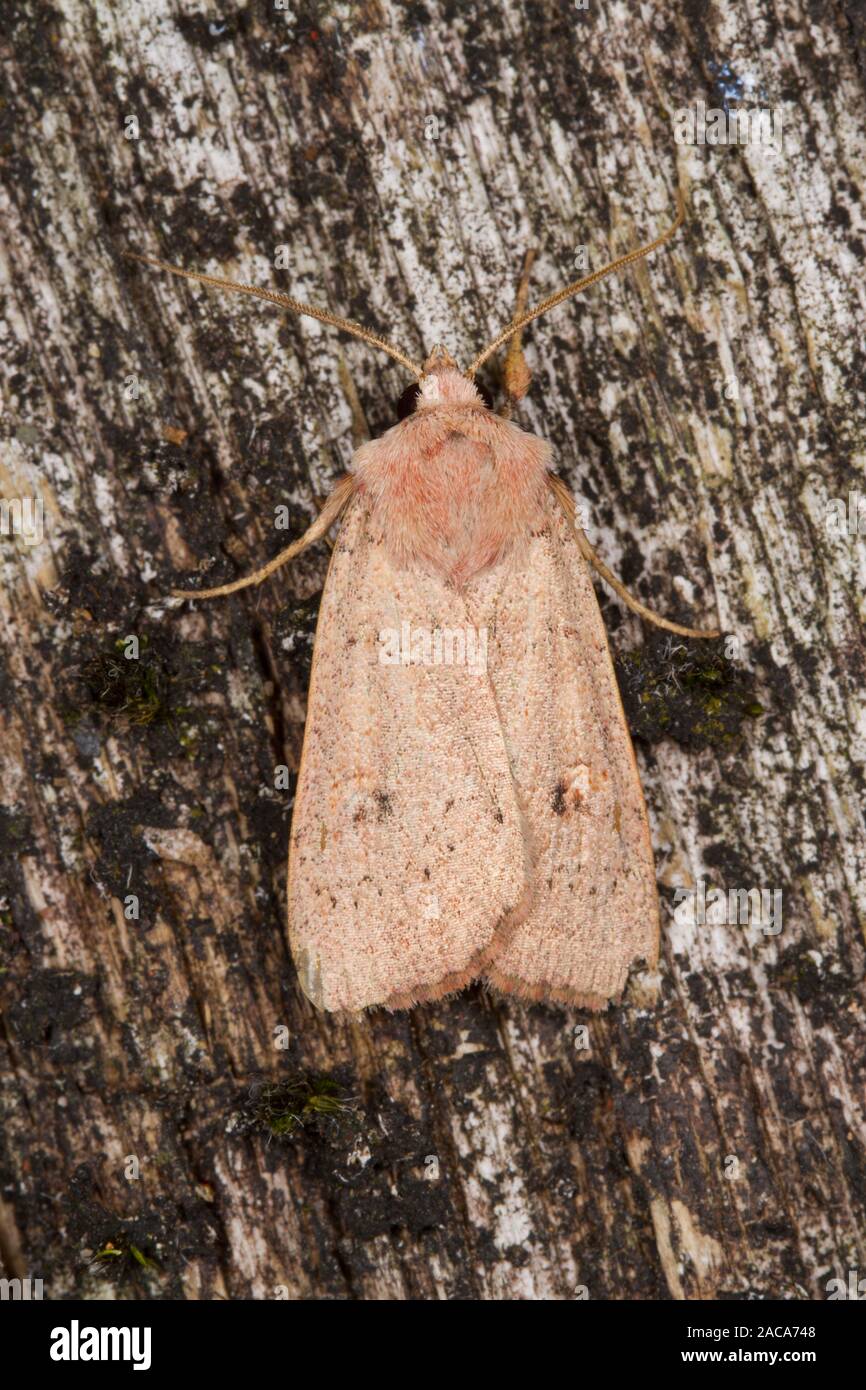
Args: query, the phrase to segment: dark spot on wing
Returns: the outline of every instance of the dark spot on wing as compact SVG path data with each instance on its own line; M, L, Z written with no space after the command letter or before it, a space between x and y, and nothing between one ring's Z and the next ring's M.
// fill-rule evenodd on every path
M390 796L383 791L379 790L373 793L373 798L376 804L376 813L378 822L382 822L393 814L393 808Z

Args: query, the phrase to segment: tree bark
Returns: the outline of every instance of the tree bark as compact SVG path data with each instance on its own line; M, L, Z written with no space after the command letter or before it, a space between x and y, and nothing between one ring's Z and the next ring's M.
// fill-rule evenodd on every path
M2 1096L0 1250L6 1275L42 1277L48 1298L628 1299L825 1298L828 1279L866 1266L864 1151L864 552L855 493L863 489L864 29L853 2L816 9L791 0L672 7L518 3L206 4L7 0L7 91L0 108L4 285L2 498L42 502L45 537L3 534L0 861ZM285 857L325 545L257 589L191 608L165 602L195 572L215 586L258 566L306 527L362 439L391 425L406 373L362 343L238 296L219 295L122 259L126 249L291 293L362 321L418 359L440 340L465 364L509 320L525 249L537 246L529 303L661 232L682 191L688 225L667 248L532 325L524 343L534 382L518 418L550 441L600 555L646 603L676 621L724 629L716 645L658 638L600 589L650 808L663 908L662 961L603 1016L492 999L476 988L437 1005L343 1022L315 1013L298 992L285 938ZM676 113L703 101L709 111L771 109L782 125L777 143L677 143ZM781 926L702 923L676 889L781 891Z

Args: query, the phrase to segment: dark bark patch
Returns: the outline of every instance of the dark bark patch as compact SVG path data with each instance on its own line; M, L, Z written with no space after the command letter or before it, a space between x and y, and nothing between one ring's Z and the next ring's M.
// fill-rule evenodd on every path
M653 632L642 647L616 657L615 668L628 724L634 736L650 743L669 736L688 747L729 746L741 735L743 721L760 717L765 711L756 696L754 678L725 655L725 639L702 641Z

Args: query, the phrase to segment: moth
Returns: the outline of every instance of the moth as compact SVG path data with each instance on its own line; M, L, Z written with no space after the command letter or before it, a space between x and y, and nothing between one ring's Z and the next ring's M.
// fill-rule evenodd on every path
M658 896L646 807L589 566L593 565L634 611L679 635L717 637L658 618L630 595L598 558L577 524L570 490L552 470L550 446L512 421L513 406L530 384L520 342L525 326L575 294L659 248L682 226L686 210L680 198L675 222L656 239L556 292L532 309L525 309L531 256L527 257L514 318L465 370L439 345L420 364L364 326L273 291L188 271L148 257L133 258L210 286L252 295L350 333L397 360L414 378L403 399L405 418L360 448L308 531L255 573L216 588L173 593L188 600L223 596L263 581L339 525L320 607L289 850L287 931L302 990L317 1008L329 1011L408 1008L481 981L504 994L599 1010L620 997L632 964L656 965L659 946ZM479 368L506 343L505 406L496 414L482 397L475 380Z

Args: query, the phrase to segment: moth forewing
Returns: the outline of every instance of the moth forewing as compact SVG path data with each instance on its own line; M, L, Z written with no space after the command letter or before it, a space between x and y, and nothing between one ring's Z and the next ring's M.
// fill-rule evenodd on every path
M495 636L489 660L512 771L532 853L532 907L524 922L486 970L487 981L502 991L599 1010L621 995L630 967L640 959L654 967L658 954L659 914L653 852L642 789L609 652L607 638L591 579L569 524L551 496L546 527L534 537L497 598Z
M288 881L289 937L303 990L320 1009L352 1011L379 1004L395 1009L442 996L476 979L528 909L528 871L522 822L514 795L508 757L489 682L468 664L398 664L380 660L379 636L384 629L454 627L467 624L464 602L443 580L421 568L402 570L394 563L376 525L369 500L362 493L351 503L332 555L318 622L304 743L291 832Z

